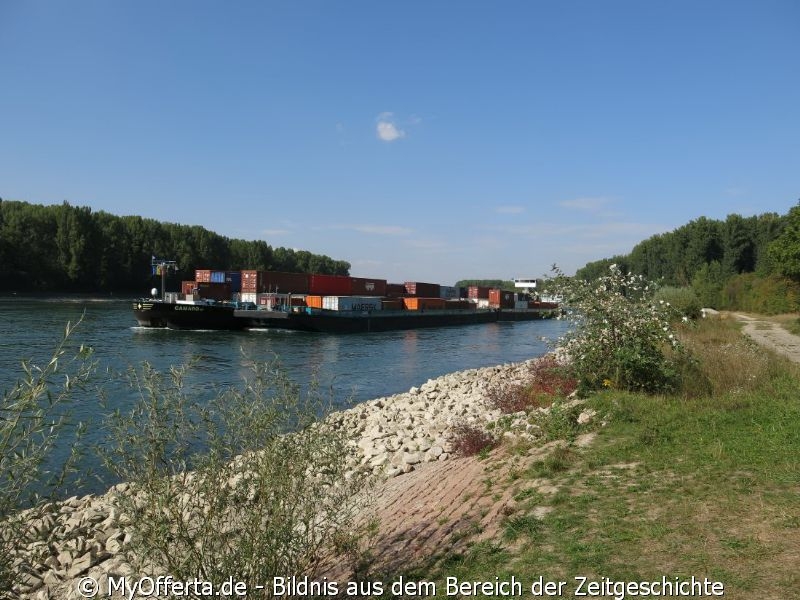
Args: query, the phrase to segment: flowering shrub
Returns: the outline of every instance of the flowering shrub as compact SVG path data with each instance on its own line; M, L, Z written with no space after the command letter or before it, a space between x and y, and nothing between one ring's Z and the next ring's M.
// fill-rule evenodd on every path
M576 323L573 331L560 341L572 358L574 368L583 389L608 388L650 392L666 392L675 389L679 382L679 370L676 361L683 351L670 325L674 314L669 302L653 300L657 287L642 277L623 273L617 265L612 264L607 275L590 282L566 277L557 266L553 267L554 277L550 283L553 290L564 298L568 317Z

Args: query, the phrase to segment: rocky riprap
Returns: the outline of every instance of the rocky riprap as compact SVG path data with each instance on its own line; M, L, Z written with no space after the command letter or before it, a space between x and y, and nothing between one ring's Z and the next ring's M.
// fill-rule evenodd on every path
M375 473L392 477L412 471L421 463L447 460L452 454L451 434L454 426L463 422L484 425L501 417L501 412L487 405L487 395L490 389L526 382L530 377L531 361L466 370L439 377L403 393L371 400L331 415L327 423L336 428L344 428L353 433L360 464ZM15 570L19 575L15 591L24 597L39 600L54 598L70 600L83 597L77 591L77 583L83 577L92 577L101 585L98 597L106 596L108 577L134 576L134 568L125 560L124 547L129 538L113 498L116 493L126 493L128 486L122 483L100 496L75 497L21 514L30 541L15 559ZM506 418L505 435L536 436L536 426L530 424L524 412Z

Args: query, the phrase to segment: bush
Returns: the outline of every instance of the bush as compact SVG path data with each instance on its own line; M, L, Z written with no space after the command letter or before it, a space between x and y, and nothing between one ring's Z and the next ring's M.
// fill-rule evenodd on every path
M497 409L506 414L550 406L556 398L564 397L575 391L578 383L570 366L559 364L553 355L548 355L533 362L530 369L529 380L522 384L515 384L504 386L489 391L487 399L490 406Z
M471 423L465 422L460 422L453 426L450 440L454 454L461 456L472 456L491 449L497 446L498 442L496 438L483 428Z
M702 306L698 297L692 288L686 287L673 287L667 286L659 289L654 296L654 301L668 303L676 311L677 315L691 319L700 319Z
M581 387L588 390L606 387L625 390L651 392L665 392L675 389L678 383L678 371L672 356L682 349L670 326L677 314L668 302L654 300L656 286L640 276L626 275L615 265L611 265L608 274L590 282L565 277L558 268L554 267L555 277L551 285L564 299L575 328L561 342L570 357ZM664 351L669 348L673 349L669 357Z
M81 390L90 378L95 366L91 359L91 349L82 346L72 351L69 342L76 325L67 323L64 335L49 362L43 367L33 365L26 361L22 363L24 377L2 396L0 407L0 590L5 590L11 598L18 597L21 578L15 559L21 551L32 544L47 548L47 535L29 526L30 522L39 516L49 500L54 499L67 478L76 474L76 464L81 457L80 442L84 432L82 424L72 422L70 409L76 390ZM54 461L52 454L59 436L69 427L74 433L71 453L60 461ZM80 482L72 481L76 487Z
M276 576L308 576L336 548L351 547L359 492L367 485L366 475L354 469L354 446L344 430L336 429L320 419L329 407L314 390L303 396L277 364L255 364L242 389L226 389L208 405L202 406L191 400L183 390L184 369L174 369L166 376L147 365L131 374L131 382L140 395L135 409L130 414L112 414L114 444L105 457L107 466L131 486L116 495L126 528L130 531L129 559L142 570L162 568L178 580L196 578L221 582L232 576L252 589Z

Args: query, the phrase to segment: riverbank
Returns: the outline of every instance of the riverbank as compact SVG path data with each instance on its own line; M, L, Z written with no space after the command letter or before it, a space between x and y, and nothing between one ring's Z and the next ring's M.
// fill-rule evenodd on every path
M452 373L428 381L401 394L376 398L331 415L327 422L329 426L349 432L357 451L353 468L367 468L381 480L389 480L418 469L427 463L441 464L453 458L453 428L459 424L470 423L485 428L502 417L501 411L487 404L487 397L491 389L525 382L529 377L531 367L539 358L527 361ZM72 498L48 505L39 512L26 514L30 543L16 561L20 575L19 590L24 597L39 600L54 598L78 598L77 586L82 577L91 577L101 584L101 596L110 576L134 576L134 569L125 559L125 548L130 536L121 522L121 515L113 500L115 494L128 492L129 485L122 483L103 494ZM504 418L503 435L530 440L536 438L537 430L522 414Z

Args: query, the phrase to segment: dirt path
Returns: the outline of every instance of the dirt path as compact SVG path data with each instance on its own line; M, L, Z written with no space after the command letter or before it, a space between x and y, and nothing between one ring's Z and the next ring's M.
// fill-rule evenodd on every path
M733 313L734 317L744 323L743 332L757 343L785 356L794 362L800 363L800 336L792 334L776 323L768 320L739 313Z

